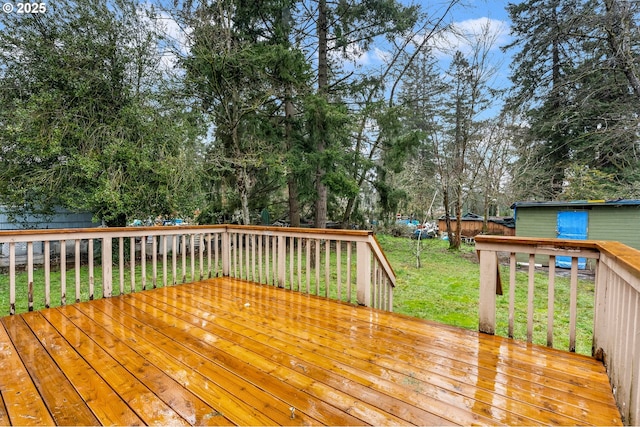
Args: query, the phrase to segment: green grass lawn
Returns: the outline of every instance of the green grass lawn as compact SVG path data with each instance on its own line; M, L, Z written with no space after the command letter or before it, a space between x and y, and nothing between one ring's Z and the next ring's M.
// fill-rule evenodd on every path
M447 242L439 240L422 240L421 267L417 269L415 251L416 241L405 238L397 238L386 235L377 236L397 276L397 285L394 291L394 311L408 315L474 330L478 327L479 269L474 246L464 246L459 252L449 251ZM577 335L577 352L590 355L593 318L593 281L579 280ZM569 325L569 279L559 277L556 281L556 290L554 326L554 346L561 349L568 349ZM535 273L535 320L534 343L546 344L547 278L545 273ZM525 340L526 335L527 273L518 271L516 293L516 320L515 339ZM497 335L507 336L509 269L504 266L502 272L504 296L497 296ZM17 274L17 312L27 311L27 278L25 272ZM0 316L9 314L8 274L0 274ZM60 273L53 271L51 275L51 306L60 306ZM317 284L314 271L310 276L311 293L324 295L324 253L321 257L321 272ZM66 304L72 303L75 299L75 269L69 268L67 272ZM88 282L88 268L84 265L80 271L82 287L81 301L89 300ZM44 292L41 285L34 288L34 306L36 310L44 307ZM97 265L94 272L95 284L94 296L98 299L101 295L101 268ZM114 265L113 281L113 295L119 294L119 269ZM125 292L129 292L131 270L125 266L124 279ZM34 283L43 283L43 270L39 268L34 271ZM147 288L151 287L151 262L147 262ZM181 262L178 258L176 282L182 282ZM137 287L139 291L141 274L139 264L135 271ZM352 294L355 301L355 265L352 269ZM171 263L169 259L168 283L172 282ZM191 281L190 272L190 259L187 263L187 281ZM343 287L346 267L343 249ZM331 273L330 282L337 282L334 269ZM330 296L336 298L335 289L331 289ZM332 254L331 264L335 266L335 254ZM158 267L158 275L162 275L162 269ZM162 286L162 276L157 283Z
M409 315L469 329L478 329L479 267L473 246L463 246L459 252L448 250L448 242L437 240L422 240L421 268L416 268L415 241L404 238L398 238L382 235L377 237L396 272L397 284L394 294L394 311ZM593 318L594 282L589 280L578 280L577 352L591 355ZM569 279L560 277L556 279L554 327L554 347L561 349L569 349ZM547 274L535 273L534 328L534 343L546 345L547 299ZM516 279L516 309L514 338L521 340L526 340L527 300L528 276L526 272L518 272ZM509 277L508 266L502 266L501 271L504 295L497 297L497 335L508 336L508 307Z

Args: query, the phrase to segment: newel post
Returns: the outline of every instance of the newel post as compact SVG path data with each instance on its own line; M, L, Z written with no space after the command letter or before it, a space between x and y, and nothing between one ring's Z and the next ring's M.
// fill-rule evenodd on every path
M498 278L497 273L498 266L496 253L495 251L479 250L480 266L480 279L479 302L479 331L488 334L495 334L496 324L496 286Z
M102 277L103 297L107 298L112 296L113 279L112 278L112 264L113 266L112 253L113 248L112 245L112 238L109 234L108 236L102 238L101 246L102 269Z
M357 259L357 270L356 274L357 290L357 301L359 305L371 306L371 290L372 274L371 257L372 255L370 245L365 241L359 241L356 243Z

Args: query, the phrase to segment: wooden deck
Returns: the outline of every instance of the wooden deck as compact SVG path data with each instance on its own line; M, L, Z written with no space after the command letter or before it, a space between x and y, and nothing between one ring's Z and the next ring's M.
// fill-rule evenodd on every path
M621 423L603 366L591 358L446 326L368 308L354 306L286 290L230 279L213 280L164 288L2 318L0 332L0 425L138 425L142 424L253 425L464 425L479 424L522 425L612 425Z

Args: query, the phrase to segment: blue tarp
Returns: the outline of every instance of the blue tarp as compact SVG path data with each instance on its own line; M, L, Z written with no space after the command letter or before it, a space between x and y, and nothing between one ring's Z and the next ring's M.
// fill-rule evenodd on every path
M588 211L559 211L557 215L557 234L558 238L562 239L583 240L587 240L588 215ZM556 266L562 268L571 268L571 257L565 256L558 256L556 259ZM578 269L586 269L586 258L578 258Z

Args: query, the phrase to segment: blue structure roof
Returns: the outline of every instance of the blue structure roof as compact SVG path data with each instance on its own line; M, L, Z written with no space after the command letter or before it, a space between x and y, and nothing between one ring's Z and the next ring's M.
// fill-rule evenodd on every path
M511 205L511 209L523 207L542 207L546 206L553 207L568 207L599 206L621 206L625 205L630 206L640 206L640 200L636 199L616 199L614 200L588 200L566 201L528 201L516 202Z

